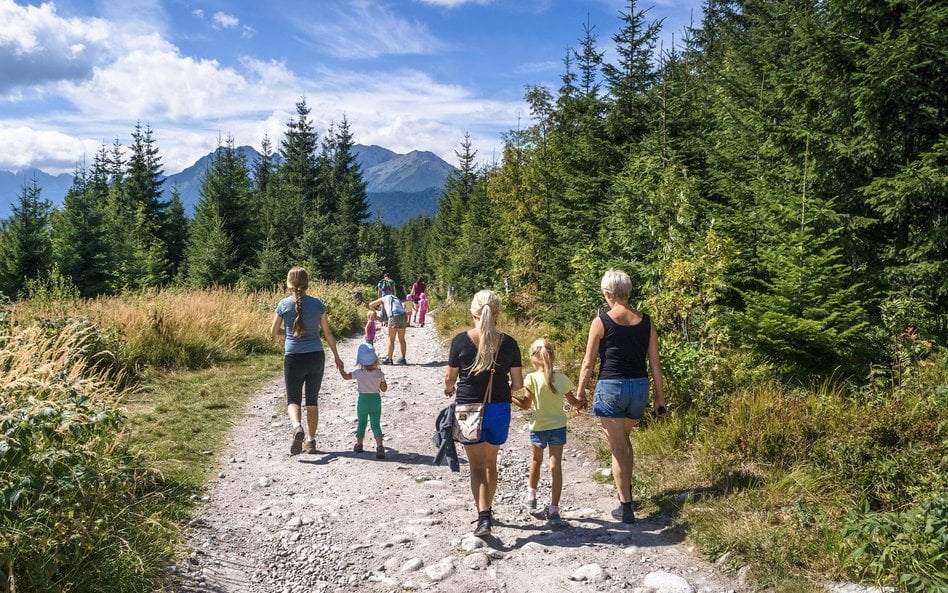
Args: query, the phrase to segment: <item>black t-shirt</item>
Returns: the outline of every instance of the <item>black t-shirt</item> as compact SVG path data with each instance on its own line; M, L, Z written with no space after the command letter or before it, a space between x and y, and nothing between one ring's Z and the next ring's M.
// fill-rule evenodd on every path
M490 373L489 369L474 375L469 374L477 353L477 347L465 330L453 338L449 352L448 366L459 369L459 376L456 387L456 402L462 404L482 402L485 394ZM511 368L518 368L522 366L519 346L513 338L502 333L500 345L497 355L491 399L493 403L511 403L511 391L509 383L509 372Z
M604 327L604 334L599 346L599 352L601 363L598 379L618 379L647 377L646 361L650 337L651 323L649 316L644 314L641 321L634 325L624 325L617 323L606 313L602 313L598 316Z

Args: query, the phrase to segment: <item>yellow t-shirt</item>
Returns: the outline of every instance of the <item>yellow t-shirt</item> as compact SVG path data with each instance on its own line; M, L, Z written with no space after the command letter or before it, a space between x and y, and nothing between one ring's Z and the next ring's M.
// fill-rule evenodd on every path
M542 371L536 371L527 375L524 380L524 387L531 392L534 396L531 406L533 412L529 427L531 431L541 431L562 428L567 425L567 417L563 409L564 395L574 389L574 385L571 379L561 372L554 371L552 377L553 385L557 388L555 393L547 384Z

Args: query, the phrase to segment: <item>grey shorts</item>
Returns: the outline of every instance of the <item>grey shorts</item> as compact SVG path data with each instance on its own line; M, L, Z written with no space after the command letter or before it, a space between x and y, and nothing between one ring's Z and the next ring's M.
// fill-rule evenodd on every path
M395 329L404 328L408 326L408 319L406 314L393 314L389 320L388 327Z

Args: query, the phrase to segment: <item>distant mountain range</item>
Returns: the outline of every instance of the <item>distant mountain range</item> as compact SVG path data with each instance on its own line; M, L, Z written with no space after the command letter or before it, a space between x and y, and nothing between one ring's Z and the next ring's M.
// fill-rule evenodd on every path
M373 217L376 213L388 224L398 226L416 216L433 215L437 208L437 199L454 167L433 153L426 151L413 151L406 154L399 154L379 146L354 145L353 151L367 185L368 200ZM30 184L34 174L42 191L42 196L58 208L72 183L73 176L69 174L51 175L37 169L28 169L17 173L0 170L0 219L9 218L25 184ZM177 187L187 213L191 217L200 198L201 181L214 153L211 152L180 172L166 177L163 187L166 198L170 196L171 188ZM242 146L237 149L245 156L248 168L252 169L254 162L260 154L251 146Z

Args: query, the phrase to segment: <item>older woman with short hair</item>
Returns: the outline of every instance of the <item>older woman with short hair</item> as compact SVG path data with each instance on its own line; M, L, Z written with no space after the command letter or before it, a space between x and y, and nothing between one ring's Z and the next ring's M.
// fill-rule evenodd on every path
M593 373L597 357L601 362L594 398L593 415L598 417L606 434L612 458L612 469L620 504L611 514L626 524L635 522L631 488L633 461L631 432L641 419L649 399L649 372L652 378L655 391L654 410L658 417L666 415L663 379L659 357L658 336L649 316L631 307L628 302L632 286L630 276L621 270L610 269L603 276L600 287L609 309L600 312L590 325L585 354L577 387L577 398L583 405L587 403L586 386Z

